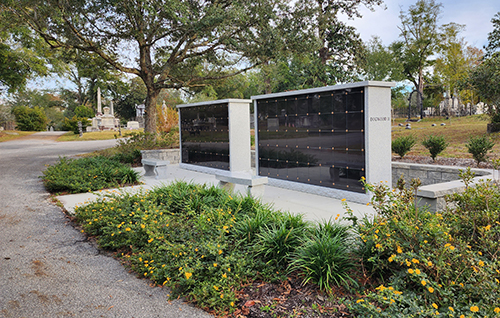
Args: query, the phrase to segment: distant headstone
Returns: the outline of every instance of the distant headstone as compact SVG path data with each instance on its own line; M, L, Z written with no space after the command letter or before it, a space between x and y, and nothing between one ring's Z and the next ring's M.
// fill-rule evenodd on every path
M399 123L398 126L402 127L405 126L401 123Z
M139 123L138 121L128 121L127 124L127 129L138 129L140 128Z
M82 126L82 122L80 121L78 121L78 125L79 135L80 139L83 135Z
M54 132L54 130L53 126L50 126L50 127L49 131L52 132Z
M434 126L433 127L437 125L434 123L430 126Z
M441 123L441 126L446 126L446 124L445 123Z
M405 129L411 129L411 124L409 123L407 124L406 125Z

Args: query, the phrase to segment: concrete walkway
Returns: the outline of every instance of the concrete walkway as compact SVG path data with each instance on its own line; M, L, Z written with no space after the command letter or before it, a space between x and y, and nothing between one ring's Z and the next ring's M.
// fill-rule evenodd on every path
M278 210L287 211L295 213L303 214L306 220L315 221L334 219L338 216L341 218L345 215L345 209L343 208L341 200L266 185L262 201L271 205ZM214 175L179 168L179 165L169 165L164 179L157 180L153 177L140 177L144 185L119 189L105 190L95 193L86 193L61 196L57 197L69 212L73 214L75 205L81 205L96 199L101 195L123 191L128 192L133 192L160 186L165 184L169 184L177 180L181 180L200 184L217 185L218 183ZM372 215L374 212L373 207L362 204L354 203L348 203L354 214L359 217L366 215ZM235 191L244 194L245 190L243 186L236 185ZM144 174L144 168L136 168L139 173Z

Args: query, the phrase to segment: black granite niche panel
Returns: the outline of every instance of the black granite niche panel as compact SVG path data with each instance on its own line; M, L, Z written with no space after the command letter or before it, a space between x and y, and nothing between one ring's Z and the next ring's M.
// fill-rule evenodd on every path
M257 125L259 165L258 175L262 176L363 193L366 191L359 179L365 176L364 88L354 88L312 94L294 95L285 97L257 100Z
M229 141L228 118L228 104L215 104L180 108L180 123L182 155L182 163L192 164L202 166L226 170L230 170L229 159Z

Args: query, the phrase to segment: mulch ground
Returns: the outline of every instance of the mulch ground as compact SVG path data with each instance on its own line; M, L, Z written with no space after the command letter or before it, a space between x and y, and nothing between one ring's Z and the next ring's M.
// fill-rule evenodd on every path
M301 279L294 277L290 277L282 283L275 283L255 282L243 288L240 292L240 300L238 304L238 309L232 317L245 318L291 317L353 317L347 310L345 305L335 300L337 299L351 297L342 289L333 289L329 296L319 290L317 286L310 284L303 285Z

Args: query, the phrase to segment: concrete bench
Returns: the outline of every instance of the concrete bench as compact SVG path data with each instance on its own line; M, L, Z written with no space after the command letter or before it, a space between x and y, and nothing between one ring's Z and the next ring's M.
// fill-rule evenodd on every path
M268 183L268 178L264 177L256 176L249 173L237 172L231 172L221 172L216 174L216 179L219 180L219 186L228 190L233 191L234 189L234 185L237 184L245 186L248 194L254 197L258 197L264 195L264 185Z
M145 172L144 176L153 176L157 179L160 179L166 177L167 165L171 162L169 161L150 159L142 159L141 162L144 168Z

